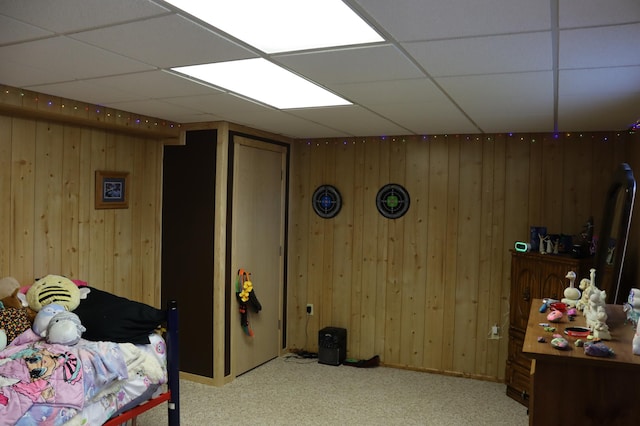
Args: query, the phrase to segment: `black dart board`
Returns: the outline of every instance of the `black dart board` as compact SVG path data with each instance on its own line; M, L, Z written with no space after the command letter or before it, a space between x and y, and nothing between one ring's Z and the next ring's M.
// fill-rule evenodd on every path
M341 195L335 187L331 185L320 185L315 191L312 198L312 203L314 211L321 217L326 219L331 218L337 215L341 208L342 202Z
M396 219L401 217L408 211L410 203L410 198L408 192L401 185L395 184L387 184L380 189L376 198L376 205L380 214L389 219Z

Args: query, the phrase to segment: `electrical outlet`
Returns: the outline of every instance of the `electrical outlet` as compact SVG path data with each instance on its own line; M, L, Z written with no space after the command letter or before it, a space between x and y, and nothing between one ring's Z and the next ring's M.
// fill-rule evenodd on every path
M492 326L490 331L490 335L489 339L500 339L500 327L496 324Z
M308 304L307 303L306 308L307 315L313 315L313 304Z

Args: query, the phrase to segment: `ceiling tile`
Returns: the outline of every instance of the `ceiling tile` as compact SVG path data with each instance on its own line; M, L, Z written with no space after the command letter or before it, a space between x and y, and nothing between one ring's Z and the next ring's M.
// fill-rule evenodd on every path
M559 80L559 103L558 107L559 123L560 130L568 130L572 131L581 130L585 131L602 129L605 123L610 123L607 128L614 130L628 129L640 116L640 66L628 67L560 71Z
M279 56L275 59L294 71L306 76L312 80L326 85L355 82L359 82L424 77L419 69L413 64L396 48L389 45L344 49L339 49L321 52L296 54Z
M150 17L169 12L166 8L145 0L111 0L107 1L101 0L3 0L0 6L0 13L12 16L22 21L47 30L58 33L67 33L79 30Z
M90 81L72 81L68 82L30 86L29 89L39 92L72 100L102 105L112 102L128 101L137 99L136 96L122 89L96 85Z
M353 83L332 85L331 88L337 91L351 101L368 106L391 103L392 104L414 102L421 102L427 100L446 99L440 90L429 78L413 79L393 80Z
M546 32L482 37L470 39L457 39L423 42L407 43L403 45L412 56L417 59L429 74L433 76L448 76L547 70L552 69L551 32Z
M152 67L130 59L82 43L64 36L52 38L14 45L0 47L0 56L8 58L12 61L23 66L49 70L55 74L59 73L65 76L64 81L148 70ZM2 83L13 85L15 83L8 81Z
M616 24L636 22L640 22L640 2L637 0L561 0L559 3L559 22L560 28L571 28L589 26L611 25Z
M136 101L114 102L106 103L105 106L123 111L127 111L138 114L165 119L169 121L182 122L181 120L188 116L201 116L200 112L192 110L188 108L178 108L174 105L158 100L134 100Z
M344 136L345 132L295 116L287 112L267 109L264 109L251 115L233 113L225 116L225 120L289 137L294 138L302 138L337 137ZM257 123L260 127L255 127Z
M136 22L113 26L75 34L71 37L133 59L162 68L250 58L258 56L245 48L220 36L201 26L194 25L179 15L172 15Z
M164 98L169 98L181 96L194 96L215 93L220 93L217 89L186 79L165 71L151 71L145 72L105 77L93 79L91 82L99 87L110 88L114 90L121 90L131 94L139 98L153 99Z
M447 38L546 30L550 30L550 7L548 1L512 0L449 0L445 1L433 0L354 0L360 5L387 31L398 41L420 41Z
M414 101L403 103L382 103L372 106L371 109L383 116L387 117L405 128L410 129L411 133L427 135L432 134L461 133L476 133L480 131L454 104L447 100L442 102L426 100L421 101Z
M560 54L559 65L560 69L577 68L594 68L633 65L640 65L640 56L637 52L640 38L640 23L625 25L560 31Z
M4 45L21 41L36 39L53 35L53 33L2 15L0 13L0 45Z
M385 134L405 134L409 131L372 112L358 106L344 106L340 107L307 109L305 110L288 110L293 115L298 116L334 129L340 130L343 133L339 136L363 136Z
M218 92L210 95L192 96L183 96L163 99L165 102L190 108L195 110L220 116L227 114L243 114L249 116L255 113L260 112L265 109L273 110L273 108L252 102L248 102L239 97L222 92Z
M482 130L494 132L500 127L517 131L553 131L553 76L551 71L457 77L447 77L435 79L450 94L453 99ZM522 122L524 118L531 119L531 128L519 128L513 127L518 123Z
M0 66L0 83L16 87L25 88L34 85L50 83L65 80L69 76L63 71L59 70L47 69L46 64L28 65L21 63L14 62L12 59L2 59L2 66ZM0 47L0 54L4 51Z

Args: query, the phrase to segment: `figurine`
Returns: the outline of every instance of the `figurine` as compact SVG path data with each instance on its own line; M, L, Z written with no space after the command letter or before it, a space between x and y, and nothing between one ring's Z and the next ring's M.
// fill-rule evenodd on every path
M546 253L550 253L549 254L553 253L553 242L549 236L547 236L546 239Z
M604 305L602 305L597 307L596 316L595 314L596 319L593 331L594 338L605 340L611 340L611 336L608 325L606 323L607 316Z
M638 324L640 316L640 289L632 288L629 294L628 299L623 305L623 310L626 314L626 318L625 322L631 322L635 326Z
M582 294L581 291L574 286L575 281L576 277L576 273L573 271L569 271L565 277L565 278L569 279L569 286L564 291L564 298L560 301L571 307L575 307L580 300Z
M576 304L576 308L581 311L585 311L584 310L588 303L590 294L592 290L592 285L590 279L584 278L580 281L579 288L582 292L581 298Z
M606 291L597 289L594 286L589 297L589 301L583 312L586 319L586 326L594 332L594 338L595 336L595 331L599 330L601 334L606 335L608 332L608 328L606 325L607 316L605 311L606 295Z
M545 245L550 239L548 236L540 234L538 234L538 236L540 240L539 246L539 250L540 254L546 254L547 252L546 248L545 250Z

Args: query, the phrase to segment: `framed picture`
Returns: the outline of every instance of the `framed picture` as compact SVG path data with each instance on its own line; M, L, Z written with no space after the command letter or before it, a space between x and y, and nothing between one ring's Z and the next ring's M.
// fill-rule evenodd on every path
M96 171L95 178L95 209L124 209L128 208L128 193L129 189L128 184L129 173L124 172Z

